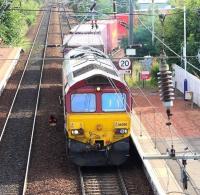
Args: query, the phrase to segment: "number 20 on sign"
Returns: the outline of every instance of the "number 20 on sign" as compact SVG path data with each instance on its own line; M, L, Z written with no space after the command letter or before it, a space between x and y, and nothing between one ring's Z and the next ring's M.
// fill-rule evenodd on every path
M131 63L130 59L124 58L123 58L119 60L119 68L123 70L126 70L130 68L131 67Z

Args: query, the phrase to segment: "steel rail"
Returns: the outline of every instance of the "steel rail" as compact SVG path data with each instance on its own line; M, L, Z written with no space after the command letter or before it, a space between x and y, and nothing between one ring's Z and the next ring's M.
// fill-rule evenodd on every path
M63 44L63 42L64 35L63 30L62 23L61 14L59 14L59 23L60 29L61 33L60 31L61 36L61 40ZM62 9L60 7L59 5L59 9ZM64 5L63 4L63 6L64 6ZM62 48L62 45L61 46Z
M79 166L78 169L80 179L81 189L81 193L82 195L86 195L84 182L83 177L83 173L82 175L81 169Z
M37 115L40 96L41 87L43 75L44 66L45 64L45 60L43 59L45 59L48 42L48 35L49 29L51 18L52 10L50 9L48 24L47 32L46 37L44 50L43 55L42 65L41 70L40 78L38 90L36 104L34 115L33 123L32 128L31 138L29 148L27 163L25 176L24 180L23 191L22 195L25 195L27 187L28 175L30 163L31 154L32 148L33 140L35 129L35 127Z
M113 177L116 177L117 180L115 181L118 181L120 191L121 191L120 193L124 195L128 195L128 193L127 188L122 175L120 170L118 166L116 170L117 171L111 174L115 175L114 174L116 173L116 176ZM82 195L86 195L87 194L86 191L87 184L85 184L84 180L84 176L82 172L80 167L78 167L79 177L80 177L81 193ZM114 185L110 185L111 189L113 186ZM94 177L96 176L94 172ZM102 190L100 186L100 188L102 191L103 189L102 187ZM98 193L102 193L101 191ZM92 192L91 193L92 195Z
M66 16L67 22L67 24L69 28L70 31L71 29L71 25L69 21L69 15L68 17L67 12L64 6L64 12Z
M62 105L63 109L63 114L64 128L64 136L66 134L65 131L65 112L64 97L64 88L62 88L62 95L61 96L63 97L59 97L60 105ZM62 20L61 14L59 14L59 20L60 28L61 34L60 32L61 36L61 41L63 45L64 34L63 29L62 23L63 25ZM62 83L64 81L63 76L63 71L62 74ZM63 54L62 55L63 60L64 58L64 52L62 52ZM59 8L60 10L60 5ZM62 68L62 65L61 66Z
M120 181L121 187L123 191L124 195L128 195L128 192L123 178L120 170L119 167L117 168L118 176Z
M27 68L32 52L35 45L36 41L37 40L41 25L44 18L45 13L43 13L43 15L39 24L38 29L36 33L35 37L33 41L33 43L28 56L24 69L19 82L17 88L17 89L14 96L12 103L10 108L5 122L0 136L0 141L1 143L6 127L12 111L13 107L15 103L15 101L17 97L22 81L24 77L25 71L26 73Z

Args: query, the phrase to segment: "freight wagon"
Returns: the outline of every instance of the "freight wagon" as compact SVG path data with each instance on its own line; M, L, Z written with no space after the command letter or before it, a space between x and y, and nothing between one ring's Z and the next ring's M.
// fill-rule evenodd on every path
M91 46L97 48L101 50L105 53L108 54L112 53L112 51L118 47L118 41L117 24L117 20L97 20L97 29L94 25L92 28L92 24L91 21L84 24L78 25L73 27L71 30L69 35L65 35L64 38L63 45L65 45L65 47L74 48L78 46Z

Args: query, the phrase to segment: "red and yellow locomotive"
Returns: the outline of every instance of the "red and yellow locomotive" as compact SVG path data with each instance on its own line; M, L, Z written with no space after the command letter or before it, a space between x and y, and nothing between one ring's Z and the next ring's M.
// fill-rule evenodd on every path
M122 164L127 158L129 154L129 141L131 121L130 118L131 98L125 82L120 77L117 70L111 60L103 52L91 47L81 47L72 50L65 55L63 71L63 91L65 114L65 126L67 145L66 147L69 158L76 164L82 166L116 165Z

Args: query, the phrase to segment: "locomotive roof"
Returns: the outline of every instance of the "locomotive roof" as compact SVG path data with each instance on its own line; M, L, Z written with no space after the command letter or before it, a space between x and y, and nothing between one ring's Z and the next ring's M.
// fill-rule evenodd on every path
M103 42L101 35L97 34L69 34L64 36L63 45L66 45L70 47L87 46L88 44L89 42L91 46L102 46L104 45Z
M118 71L112 62L109 58L109 57L99 50L96 49L91 47L80 47L75 49L74 49L69 52L65 56L65 61L66 59L64 70L66 72L67 80L69 87L80 81L91 78L91 77L99 75L105 77L119 81L123 83L125 81L121 79L118 73Z

